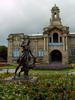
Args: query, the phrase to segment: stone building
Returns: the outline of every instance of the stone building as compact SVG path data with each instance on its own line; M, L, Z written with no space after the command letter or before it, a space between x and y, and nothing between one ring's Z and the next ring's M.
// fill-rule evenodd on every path
M27 38L30 38L31 42L30 47L32 51L33 55L35 55L40 63L46 63L59 62L63 64L74 63L75 63L75 34L70 34L69 31L69 27L63 25L61 21L60 15L60 11L58 7L55 4L53 8L52 6L51 12L51 16L50 23L47 27L43 28L43 33L40 35L31 35L33 36L24 35L24 33L12 34L11 33L8 37L8 63L15 63L16 59L21 55L21 49L20 45L21 43L24 39L27 40Z

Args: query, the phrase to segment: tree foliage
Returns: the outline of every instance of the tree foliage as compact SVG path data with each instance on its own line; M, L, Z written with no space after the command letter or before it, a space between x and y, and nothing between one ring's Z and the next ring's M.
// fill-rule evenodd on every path
M7 47L5 46L0 46L0 62L1 60L4 61L2 60L7 60Z

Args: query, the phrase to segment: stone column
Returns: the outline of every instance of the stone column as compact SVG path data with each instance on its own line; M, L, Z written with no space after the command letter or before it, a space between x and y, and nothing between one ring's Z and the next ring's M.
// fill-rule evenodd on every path
M48 50L48 36L47 38L47 52Z
M63 35L63 52L65 49L65 37Z
M8 63L10 63L11 65L12 61L12 40L8 40Z
M47 63L49 62L48 57L48 36L46 36L48 35L44 36L44 62Z
M44 38L44 52L45 50L45 36Z
M66 51L67 49L67 35L66 37Z
M58 33L58 43L60 43L60 35Z
M67 36L68 35L64 34L63 41L64 45L63 46L63 51L64 49L63 54L63 64L67 64L68 62L68 58L67 45Z
M36 41L36 55L37 57L38 49L38 42L37 44L38 41L36 39L35 43Z
M53 34L51 37L51 41L53 44Z

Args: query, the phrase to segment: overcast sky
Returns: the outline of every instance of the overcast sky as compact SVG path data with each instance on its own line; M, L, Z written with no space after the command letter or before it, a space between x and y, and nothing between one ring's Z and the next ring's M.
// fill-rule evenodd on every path
M50 11L52 7L56 4L60 9L60 15L63 25L66 25L70 27L70 31L71 33L75 33L75 0L0 0L0 45L7 45L7 40L6 40L9 34L12 33L16 33L20 32L19 33L31 34L42 33L43 29L42 31L43 27L44 27L49 25L49 21L51 16L51 11Z

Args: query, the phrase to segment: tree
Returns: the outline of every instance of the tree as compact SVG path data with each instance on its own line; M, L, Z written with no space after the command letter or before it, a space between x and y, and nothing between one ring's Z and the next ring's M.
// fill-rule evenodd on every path
M5 46L0 46L0 61L6 61L7 59L7 47Z

